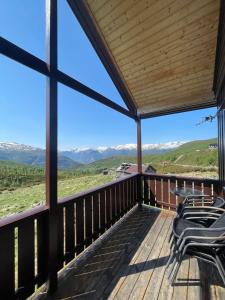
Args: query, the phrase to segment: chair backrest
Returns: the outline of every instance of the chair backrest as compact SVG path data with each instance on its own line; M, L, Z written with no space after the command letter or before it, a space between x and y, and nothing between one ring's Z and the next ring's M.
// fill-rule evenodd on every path
M213 223L210 227L211 228L220 228L225 227L225 211L222 215L221 213L221 216L214 222Z
M216 197L216 199L214 201L213 206L216 207L223 207L225 204L225 200L224 199L220 197Z

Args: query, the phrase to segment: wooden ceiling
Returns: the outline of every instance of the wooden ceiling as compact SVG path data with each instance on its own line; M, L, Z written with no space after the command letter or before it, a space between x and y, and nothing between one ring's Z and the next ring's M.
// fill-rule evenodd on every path
M86 4L90 14L116 68L137 109L140 114L154 113L205 104L214 105L215 101L212 91L219 15L219 0L86 0Z

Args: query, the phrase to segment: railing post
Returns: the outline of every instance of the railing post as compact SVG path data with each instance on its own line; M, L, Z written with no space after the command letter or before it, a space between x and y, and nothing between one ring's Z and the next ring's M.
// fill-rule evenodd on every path
M141 121L139 117L136 121L137 127L137 162L138 176L138 182L137 186L138 190L138 201L140 207L142 204L143 197L142 192L142 175L141 177L142 171L142 150L141 133Z
M48 262L48 293L53 293L57 288L57 82L51 75L54 69L57 69L57 0L46 0L46 33L47 55L47 64L50 74L47 78L46 101L46 204L49 209L48 240Z

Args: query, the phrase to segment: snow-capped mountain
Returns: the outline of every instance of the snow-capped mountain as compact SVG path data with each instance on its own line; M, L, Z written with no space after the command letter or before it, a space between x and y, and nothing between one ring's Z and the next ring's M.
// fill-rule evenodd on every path
M103 159L118 155L125 155L132 156L136 155L137 145L135 144L123 144L125 145L120 145L108 147L104 146L97 147L96 149L90 148L75 148L68 151L61 152L66 156L78 162L85 163L89 163L93 162L97 160ZM185 143L186 142L180 141L176 141L172 142L163 143L155 144L143 144L142 146L143 154L155 154L168 151L176 148Z
M30 146L13 142L0 142L0 160L11 161L18 162L16 163L28 164L30 165L43 167L45 164L45 150L40 148ZM59 152L58 161L58 165L59 169L68 169L75 168L80 166L81 165L68 157L64 156L60 153Z
M23 144L21 144L14 142L0 142L0 150L17 151L30 151L43 150L39 148L38 148Z
M59 161L62 168L66 167L73 167L77 162L87 164L98 160L107 158L118 155L123 155L132 156L136 155L136 144L126 144L122 145L112 146L110 147L102 146L95 148L74 148L70 150L63 151L59 151ZM34 147L27 145L11 142L0 142L0 160L10 160L15 161L20 163L24 163L34 165L45 165L45 150L40 148ZM173 142L162 143L156 144L142 144L143 154L155 154L165 152L176 148L185 143L186 142L182 142L175 141Z
M95 150L99 152L105 152L109 150L109 149L118 151L123 150L130 150L130 151L138 149L136 144L123 144L125 145L120 145L108 147L104 146L97 147L96 149L87 147L81 148L74 148L69 151L77 153L86 151ZM174 141L172 142L163 143L149 144L143 144L142 147L143 150L150 150L154 149L158 150L162 149L166 150L167 149L174 149L187 142L181 141Z

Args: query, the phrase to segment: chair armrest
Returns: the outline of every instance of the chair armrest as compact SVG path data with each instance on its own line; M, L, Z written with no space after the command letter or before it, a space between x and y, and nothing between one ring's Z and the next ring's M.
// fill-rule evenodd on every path
M185 211L182 215L183 218L187 218L188 216L192 217L191 216L195 217L193 216L199 216L201 218L207 218L209 216L213 216L217 218L221 216L221 214L214 212L207 211L205 212L199 212L195 211L197 212L186 212L185 214Z
M225 236L217 235L218 236L209 237L197 236L191 235L193 236L188 236L184 238L183 239L178 249L178 251L181 251L188 240L190 244L191 243L194 242L195 244L199 246L218 247L223 247L225 246L224 244L214 243L212 242L221 241L225 241ZM201 240L205 241L202 244ZM208 242L205 242L206 241Z
M196 233L201 232L215 232L215 234L221 232L225 232L225 227L215 228L200 228L192 227L194 228L188 227L190 228L185 228L182 232L179 238L178 237L177 246L179 246L182 241L185 237L189 237L187 236L189 235L185 236L186 232L188 235L188 231L195 231ZM200 237L202 236L197 236ZM173 229L174 231L174 228Z
M216 211L225 212L225 209L217 207L211 206L184 206L181 211L181 213L185 211L185 209L192 210L194 213L195 209L196 211L200 209L203 209L207 211L207 212L211 210L212 211Z

